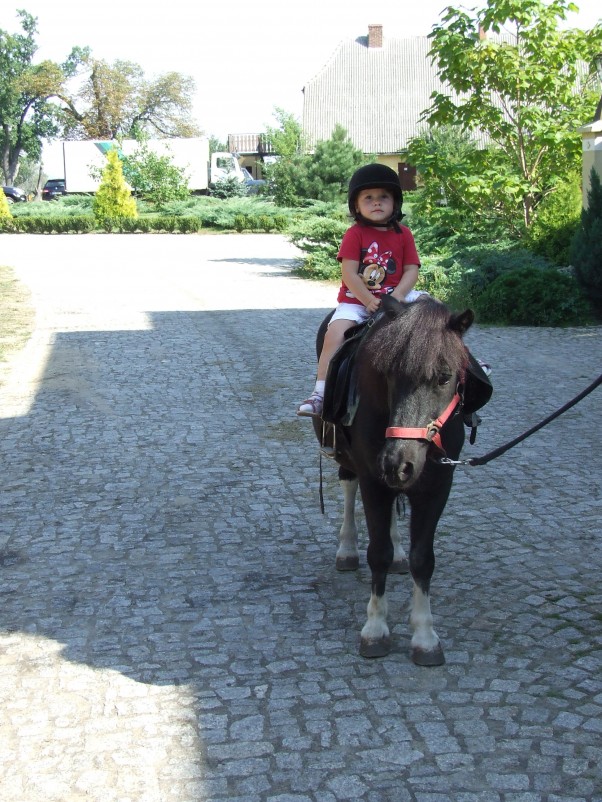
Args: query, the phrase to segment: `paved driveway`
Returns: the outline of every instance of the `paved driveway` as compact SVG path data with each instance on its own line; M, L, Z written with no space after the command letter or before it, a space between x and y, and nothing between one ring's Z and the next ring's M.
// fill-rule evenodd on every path
M356 652L370 587L365 559L357 575L335 573L334 555L340 506L334 465L325 466L326 516L319 512L317 452L309 422L295 417L295 404L312 386L314 331L336 294L332 287L300 281L290 275L295 250L279 236L0 236L0 262L14 266L38 309L37 328L27 348L0 375L0 798L5 802L333 802L345 799L372 802L593 802L602 800L602 623L600 493L600 389L546 429L487 467L460 470L440 527L432 606L448 660L444 667L420 670L408 661L408 577L391 577L389 597L394 649L383 661L363 661ZM526 429L577 393L600 373L601 329L474 328L467 338L475 353L494 365L495 396L484 412L478 444L465 453L479 455Z

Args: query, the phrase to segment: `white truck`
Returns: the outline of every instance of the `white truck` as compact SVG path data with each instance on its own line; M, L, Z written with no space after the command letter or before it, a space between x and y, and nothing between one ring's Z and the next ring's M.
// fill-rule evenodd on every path
M210 187L219 181L231 178L241 182L245 182L245 176L235 155L227 152L216 152L210 156L209 141L205 136L195 138L176 138L146 141L146 145L150 151L160 156L167 156L174 165L184 170L190 191L197 193L207 193ZM100 172L106 164L106 153L114 147L126 156L133 154L142 145L134 140L111 141L107 140L86 140L84 141L62 141L63 167L66 193L94 193L98 188L100 181Z

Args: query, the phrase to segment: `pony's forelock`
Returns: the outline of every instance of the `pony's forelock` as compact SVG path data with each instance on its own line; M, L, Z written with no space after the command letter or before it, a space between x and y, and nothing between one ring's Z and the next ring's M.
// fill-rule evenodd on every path
M380 325L374 328L365 344L373 368L384 374L396 373L407 376L414 382L423 380L430 381L442 371L448 369L453 374L457 374L461 371L465 361L465 350L460 336L449 328L451 313L445 305L431 297L423 297L410 304L404 305L401 312L392 318L388 318Z

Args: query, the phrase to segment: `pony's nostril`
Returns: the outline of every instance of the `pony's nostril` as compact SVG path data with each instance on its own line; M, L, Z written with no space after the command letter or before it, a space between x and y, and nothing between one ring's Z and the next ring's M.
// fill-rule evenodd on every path
M398 472L401 477L405 479L412 478L414 468L413 463L409 462L403 462L400 466Z
M398 487L402 484L408 484L414 479L415 473L415 465L413 461L401 459L399 454L385 456L382 464L385 480L389 486Z
M386 473L390 475L397 473L402 462L396 455L386 455L383 461L384 468Z

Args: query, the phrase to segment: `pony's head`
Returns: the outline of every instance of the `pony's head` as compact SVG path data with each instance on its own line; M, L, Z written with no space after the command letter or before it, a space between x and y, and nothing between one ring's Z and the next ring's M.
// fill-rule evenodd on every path
M386 384L389 427L408 429L424 428L437 419L451 403L463 376L467 358L462 336L472 323L474 316L470 309L455 315L442 303L426 296L410 304L399 303L389 296L382 298L381 307L384 315L380 325L374 327L364 346L364 353L376 373L381 375ZM379 470L387 485L400 490L407 490L421 474L432 445L427 439L396 437L387 439L379 455ZM444 434L446 449L459 452L464 435L461 417L451 435L449 427Z

